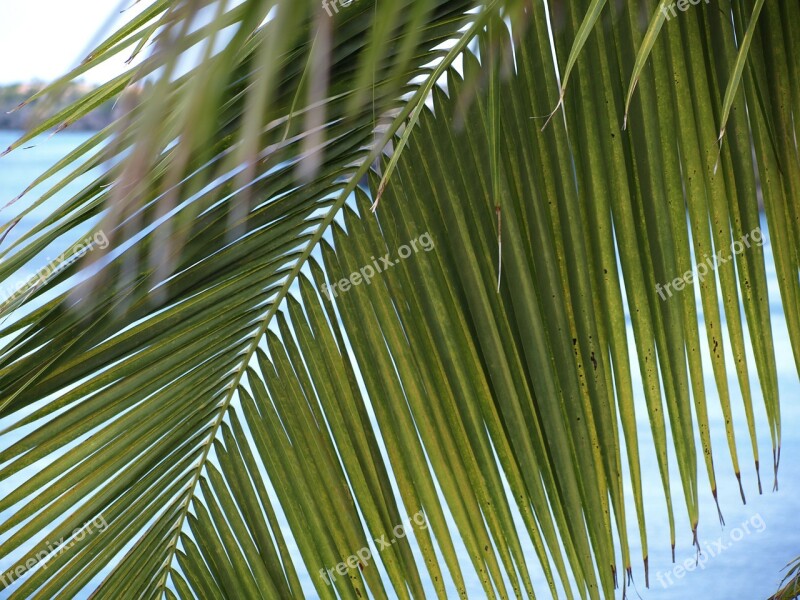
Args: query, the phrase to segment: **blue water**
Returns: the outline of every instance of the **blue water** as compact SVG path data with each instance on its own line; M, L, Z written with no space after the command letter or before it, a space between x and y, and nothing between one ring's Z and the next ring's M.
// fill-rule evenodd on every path
M89 138L91 134L62 132L55 137L42 136L5 156L0 159L0 227L4 227L24 210L30 207L60 179L56 176L44 182L23 196L18 198L34 180L80 144ZM0 250L5 251L25 233L48 216L60 203L78 193L97 176L96 171L79 177L57 193L55 197L32 209L13 227L0 245ZM89 232L91 224L86 224L76 233L47 247L38 254L35 260L0 284L0 302L6 299L15 285L27 279L37 271L59 257L68 243L76 242ZM0 149L4 150L20 136L21 132L0 131ZM65 176L71 170L65 169L61 174ZM15 201L11 206L5 207L10 201Z
M650 590L644 593L639 582L638 589L644 598L659 600L682 600L686 598L765 599L775 592L783 576L780 572L786 564L800 555L800 526L797 522L800 505L800 385L794 362L785 319L780 308L779 290L768 238L764 247L769 288L773 336L781 399L783 433L778 492L772 493L772 454L762 396L752 356L747 356L758 435L763 493L759 496L750 440L732 358L728 356L727 369L740 467L747 504L742 504L732 466L704 331L700 331L704 362L705 382L720 503L726 526L720 526L703 459L698 457L700 501L700 526L698 536L703 553L697 566L680 486L672 485L677 524L676 564L672 565L662 487L652 446L652 439L642 396L637 397L637 417L640 446L647 450L642 458L650 554ZM731 346L725 324L724 342L729 352ZM671 473L677 476L677 466L672 452ZM692 570L674 569L684 563ZM762 217L762 231L767 232L766 222ZM749 352L749 337L746 333L746 346ZM700 439L696 435L696 446L700 448ZM634 343L631 330L628 338Z
M699 538L703 552L698 566L694 567L697 557L692 541L672 452L673 495L677 524L676 566L672 564L665 505L643 397L637 396L637 415L643 471L649 547L650 589L645 589L632 497L627 512L636 589L628 597L658 600L682 600L688 598L735 599L765 599L777 590L783 566L800 554L800 527L797 522L800 504L800 385L793 360L785 321L780 311L780 298L768 242L765 246L771 298L773 331L783 415L783 442L779 492L772 493L771 452L755 366L750 364L751 381L758 424L764 494L758 495L748 434L732 361L728 370L742 475L747 504L742 504L730 460L711 368L706 350L706 384L712 429L720 504L727 526L720 527L702 459L698 458L701 515ZM0 206L15 197L38 175L89 136L83 134L64 132L52 138L39 140L34 148L16 151L0 160ZM4 248L49 212L53 205L49 203L18 224L0 248ZM471 596L482 598L483 593L462 546L462 565ZM546 597L546 590L530 543L522 545L531 559L530 568L540 597ZM18 209L38 197L35 192L14 207L0 211L0 226L17 214ZM61 200L78 191L91 179L84 177L56 197ZM49 252L44 252L34 264L19 276L28 275L44 265ZM311 581L314 573L300 577L309 597L315 597ZM4 148L15 138L13 133L0 132L0 148ZM8 561L0 558L0 571L7 569ZM706 347L705 336L701 331L701 344ZM635 365L632 372L636 378L639 370ZM631 346L634 336L629 332Z

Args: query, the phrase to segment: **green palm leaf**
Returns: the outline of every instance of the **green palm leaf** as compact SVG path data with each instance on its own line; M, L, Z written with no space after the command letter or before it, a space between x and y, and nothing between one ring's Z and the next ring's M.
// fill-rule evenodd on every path
M11 150L58 124L68 124L109 98L119 98L123 115L32 184L3 233L75 178L90 182L43 221L1 249L0 277L10 278L52 243L72 240L88 225L109 235L111 246L46 277L3 305L0 356L0 480L16 486L0 500L0 552L24 569L10 597L69 597L91 590L92 597L318 597L533 596L540 567L543 596L609 598L633 578L629 523L638 525L645 581L650 567L632 368L639 371L675 547L673 490L680 486L695 543L699 524L698 449L715 499L718 494L700 347L709 347L732 463L745 499L731 414L726 357L734 357L758 476L757 397L749 387L748 356L756 362L772 445L776 488L781 423L763 251L757 243L732 254L731 244L759 228L756 175L760 180L794 355L800 371L800 194L796 139L798 38L789 27L783 43L770 43L746 6L725 14L701 7L670 24L641 22L637 3L450 2L431 0L383 4L361 0L329 18L319 6L278 0L237 2L156 1L102 44L53 90L124 47L136 54L154 42L143 62L25 134ZM659 287L719 251L726 261L699 285L705 336L701 335L693 286L664 298ZM758 2L765 25L797 15L794 8ZM563 102L564 116L541 130L536 120ZM720 121L728 134L721 150L715 142ZM637 519L627 519L629 484ZM193 57L197 65L182 73L178 64ZM677 457L677 478L668 465L671 452ZM636 346L627 339L626 307Z

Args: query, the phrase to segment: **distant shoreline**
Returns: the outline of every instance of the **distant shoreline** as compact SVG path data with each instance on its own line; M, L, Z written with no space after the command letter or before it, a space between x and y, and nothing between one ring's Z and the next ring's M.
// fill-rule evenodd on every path
M41 121L43 116L51 116L79 99L96 88L96 86L82 83L71 83L60 93L60 97L52 105L47 107L46 115L37 115L38 101L17 111L18 106L27 100L34 94L44 88L46 84L40 82L20 83L6 85L0 85L0 131L28 131L31 125ZM67 130L83 132L99 131L113 122L113 102L107 102L69 126Z
M102 130L105 127L99 127L99 128L88 126L83 126L77 123L62 130L62 132L87 133L95 133ZM9 133L7 132L27 133L36 123L32 123L25 127L19 127L15 126L11 127L0 126L0 132ZM46 134L50 132L42 132Z
M59 137L64 135L75 134L89 135L97 133L98 130L88 129L73 129L72 127L68 127L57 134ZM11 135L15 138L21 137L30 131L30 127L21 129L13 128L0 128L0 134ZM49 136L54 132L50 131L44 131L37 138L44 136Z
M88 123L82 123L83 119L69 126L60 132L95 133L103 129L112 122L110 120L99 127L97 121L91 118L91 115L87 115ZM18 132L25 133L31 130L40 120L35 119L30 122L22 125L15 123L11 125L7 125L0 119L0 132ZM42 133L51 133L51 130Z

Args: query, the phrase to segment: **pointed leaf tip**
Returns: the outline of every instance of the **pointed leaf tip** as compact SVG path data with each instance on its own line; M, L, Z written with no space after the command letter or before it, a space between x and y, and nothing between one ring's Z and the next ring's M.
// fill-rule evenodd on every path
M736 472L735 474L739 485L739 489L741 498L744 505L747 505L746 498L742 484L741 478L741 474L740 472Z
M14 108L6 113L7 114L11 114L18 111L19 110L28 104L29 100L25 100L19 104Z
M541 129L542 133L545 130L551 120L559 109L563 104L564 96L564 90L562 89L558 102L553 110L549 115L545 123Z
M376 198L373 204L371 205L370 210L373 213L375 213L379 203L385 190L387 183L389 182L385 179L380 182L377 194L376 193Z

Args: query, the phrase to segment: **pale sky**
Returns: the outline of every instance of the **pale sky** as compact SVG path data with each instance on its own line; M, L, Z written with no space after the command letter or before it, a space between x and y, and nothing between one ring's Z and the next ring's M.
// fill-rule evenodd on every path
M0 0L0 84L11 83L36 79L48 81L62 75L80 62L88 51L90 45L99 42L98 35L110 18L114 18L113 24L118 26L149 4L144 2L120 14L120 6L127 8L135 4L135 0L128 0L122 5L119 0ZM123 70L126 56L121 54L100 68L88 73L83 79L95 82L105 81ZM106 29L106 34L112 30Z

